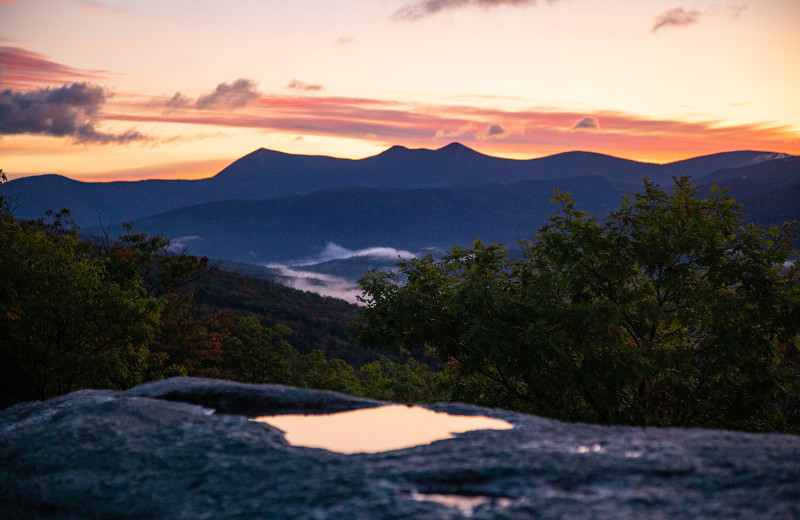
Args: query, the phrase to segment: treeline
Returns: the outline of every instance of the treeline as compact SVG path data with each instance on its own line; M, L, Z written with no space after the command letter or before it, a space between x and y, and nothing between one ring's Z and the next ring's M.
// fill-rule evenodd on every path
M344 302L308 295L264 281L248 282L240 276L209 269L207 260L184 254L169 254L167 239L135 233L130 225L119 239L99 244L81 241L67 211L50 212L40 221L19 221L6 201L0 198L0 408L19 402L49 398L82 388L124 389L147 381L174 376L196 376L222 378L254 383L276 383L330 389L374 398L401 401L430 401L446 398L446 376L409 357L390 359L367 352L352 355L349 363L329 356L338 353L356 352L349 339L356 308ZM291 344L299 339L303 354ZM286 323L302 331L297 335Z
M647 181L643 192L630 195L602 222L578 210L569 194L556 196L557 212L530 242L523 242L523 254L513 256L500 246L477 243L469 249L454 248L439 261L430 257L400 262L399 272L372 272L361 279L366 306L358 332L361 343L427 347L460 373L461 394L472 400L565 420L611 424L692 426L800 433L800 263L791 243L798 238L798 222L763 229L743 223L743 208L725 193L714 189L703 199L687 178L680 178L668 192Z

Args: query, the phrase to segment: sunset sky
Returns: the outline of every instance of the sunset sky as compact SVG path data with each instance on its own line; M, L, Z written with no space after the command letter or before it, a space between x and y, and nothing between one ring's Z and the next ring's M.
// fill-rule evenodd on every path
M779 0L327 0L0 0L0 166L11 178L52 172L83 180L209 177L237 158L261 147L294 153L360 158L376 154L394 144L436 149L456 140L483 153L514 158L530 158L583 149L642 161L665 162L718 152L747 149L800 154L800 0Z

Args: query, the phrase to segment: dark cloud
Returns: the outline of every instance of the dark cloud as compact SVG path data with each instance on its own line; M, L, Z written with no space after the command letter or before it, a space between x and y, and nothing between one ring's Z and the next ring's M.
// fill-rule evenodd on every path
M579 130L597 130L600 128L599 121L597 118L590 116L585 116L575 122L571 128L572 131Z
M471 6L478 6L486 8L492 8L502 6L523 6L536 5L539 0L421 0L414 3L408 4L402 7L393 13L390 18L395 20L414 21L427 16L435 14L441 11ZM551 3L557 0L547 0Z
M296 79L292 79L286 87L286 88L290 89L306 91L320 91L324 89L323 85L317 84L310 84L302 82Z
M656 17L651 31L655 32L663 28L673 26L687 26L697 23L702 13L696 9L688 10L679 7L668 10Z
M221 83L210 93L201 96L194 100L178 91L166 102L161 99L152 101L153 104L166 106L169 112L185 108L210 109L231 109L253 104L261 97L261 93L256 90L254 82L248 79L238 79L231 83Z
M220 83L213 92L199 97L195 103L195 107L200 109L221 108L237 108L251 104L258 100L260 93L256 90L254 82L248 79L238 79L231 84L225 83Z
M177 109L185 107L192 104L192 100L186 96L179 92L178 92L171 98L166 103L166 107L173 109Z
M670 27L679 27L697 24L701 17L712 16L723 14L727 14L732 18L739 18L742 12L749 7L745 4L732 4L724 7L715 6L705 11L701 11L694 9L685 9L681 7L671 9L661 14L655 18L653 27L650 29L654 33L663 28Z
M148 137L132 128L121 134L113 134L98 132L92 124L85 124L79 128L75 137L77 143L96 144L125 144L137 141L144 141L151 139Z
M148 139L144 135L132 129L122 134L111 134L98 131L96 127L99 111L105 103L107 95L103 88L85 83L75 83L69 86L42 89L25 92L19 92L8 89L0 93L0 135L37 134L58 137L72 137L76 142L101 144L116 143L125 143Z
M437 132L437 138L446 137L457 139L467 135L472 135L474 139L481 141L499 139L507 134L506 129L499 124L490 124L489 126L477 131L473 128L469 128L470 125L466 125L457 130L452 136L447 136L445 132Z
M505 132L504 128L500 125L496 124L491 124L487 132L488 137L489 136L495 136L504 134Z

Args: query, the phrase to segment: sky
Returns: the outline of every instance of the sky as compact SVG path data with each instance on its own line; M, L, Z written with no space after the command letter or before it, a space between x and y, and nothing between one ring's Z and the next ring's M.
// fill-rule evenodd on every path
M52 172L87 181L210 177L244 154L262 147L292 153L361 159L394 145L435 149L457 141L488 155L528 159L579 149L659 164L734 149L800 154L800 0L777 0L303 0L0 0L0 166L10 179Z

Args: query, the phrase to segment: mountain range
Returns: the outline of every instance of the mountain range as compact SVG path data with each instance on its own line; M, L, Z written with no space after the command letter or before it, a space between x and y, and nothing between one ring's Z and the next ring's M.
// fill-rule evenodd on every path
M155 180L99 183L79 182L56 174L17 179L0 186L0 194L11 202L19 218L41 218L48 209L69 208L77 224L87 233L115 232L121 222L134 221L136 231L163 234L173 240L173 246L215 259L261 264L319 265L320 272L331 267L322 263L356 257L362 263L377 262L378 250L385 261L395 262L398 255L437 251L456 245L468 245L476 238L513 246L520 239L530 238L556 208L550 201L555 189L572 192L580 210L599 217L618 206L623 194L639 189L645 176L667 188L673 176L689 176L702 191L714 185L729 189L757 224L767 225L800 218L800 157L757 151L727 152L664 164L645 163L587 152L569 152L537 159L517 160L487 156L455 142L437 150L416 149L394 146L373 157L357 160L289 154L261 148L239 159L211 178L196 180Z
M39 218L49 209L69 208L78 225L84 227L128 221L204 203L228 200L260 200L308 194L328 189L358 187L412 189L438 188L513 182L528 180L556 180L582 176L599 176L624 189L640 186L643 176L660 183L668 183L671 176L687 175L696 179L721 171L722 179L736 177L731 169L753 167L782 156L774 153L745 151L722 153L665 164L644 163L588 152L569 152L537 159L517 160L486 156L456 142L437 150L415 149L395 146L375 156L357 160L318 156L295 155L264 149L257 150L237 160L213 177L197 180L150 180L130 182L79 182L56 174L22 178L10 182L0 188L1 193L17 202L17 214L22 218Z

